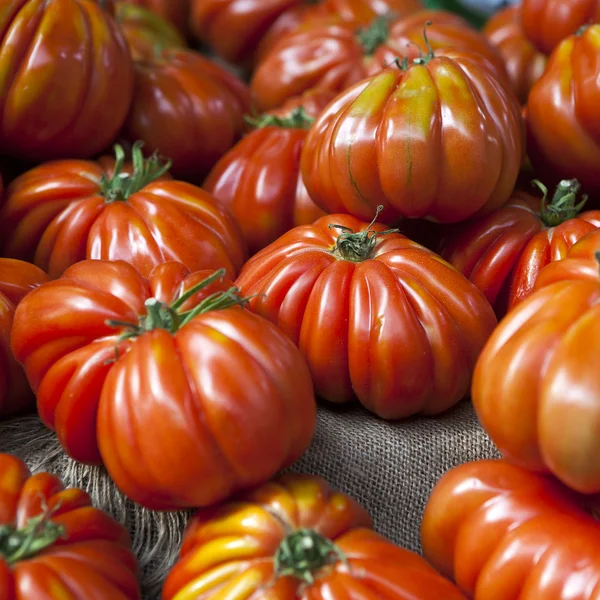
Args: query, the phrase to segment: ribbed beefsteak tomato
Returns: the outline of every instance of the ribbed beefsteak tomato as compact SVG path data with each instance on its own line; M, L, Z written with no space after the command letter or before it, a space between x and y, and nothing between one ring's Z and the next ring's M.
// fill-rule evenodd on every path
M132 100L134 73L128 46L112 17L97 0L10 0L2 3L0 21L0 153L32 160L47 160L57 158L88 158L100 152L114 140L124 122Z
M44 423L54 430L67 453L78 461L103 463L119 488L133 500L154 510L204 506L223 500L237 490L262 483L300 456L312 439L316 412L312 381L306 363L293 343L272 324L238 305L242 302L232 286L206 271L191 273L181 264L172 262L159 265L147 279L124 261L84 261L69 268L62 278L33 290L16 308L11 341L14 355L24 366L31 386L37 393L38 411Z
M431 415L442 412L463 398L469 387L472 369L481 348L497 323L490 305L476 287L437 255L394 231L386 233L383 225L366 223L350 216L337 214L323 217L312 225L296 227L250 259L241 271L237 284L246 295L251 295L250 308L280 326L300 348L308 360L318 396L338 404L357 399L371 411L384 418L393 419L422 413Z
M310 198L300 175L300 153L309 128L313 121L301 107L292 111L290 115L284 118L267 115L253 123L256 128L223 157L212 170L203 187L224 205L238 222L248 246L251 255L260 250L295 226L310 224L325 214Z
M600 189L600 81L600 25L593 25L564 40L553 52L543 75L532 88L528 99L526 119L528 136L527 149L529 157L537 173L551 183L563 177L575 177L580 181L585 191L596 194Z
M92 506L89 496L79 489L65 489L57 477L48 473L31 475L26 465L19 459L8 454L0 454L0 593L3 600L137 600L141 599L138 566L131 549L129 536L124 527L106 514Z
M573 34L583 25L600 22L600 2L595 0L522 0L522 24L526 35L536 46L540 51L549 54L566 38Z
M572 488L583 493L600 493L600 380L596 366L591 358L600 352L600 272L596 278L565 278L539 288L511 311L499 325L486 344L476 364L472 387L472 400L480 421L502 453L513 462L533 470L550 472Z
M340 92L369 75L376 73L400 58L416 59L429 49L438 50L448 47L469 52L488 61L495 77L509 88L509 84L502 56L485 38L481 33L471 28L466 21L455 15L441 11L421 11L404 18L376 17L368 27L356 21L345 21L340 18L328 19L315 19L273 44L269 51L262 55L251 80L251 88L259 108L265 110L274 109L288 98L313 87L323 87ZM427 23L432 24L428 31L428 44L424 41L423 30Z
M522 104L526 103L530 89L541 76L545 69L547 60L545 55L537 50L525 34L522 24L520 7L512 5L501 10L489 19L484 27L483 32L491 44L498 48L504 59L506 70L513 89Z
M541 269L551 262L563 259L569 250L579 239L600 226L600 211L596 210L579 213L586 200L578 197L579 183L575 180L564 180L558 186L551 201L547 201L547 190L542 184L543 199L518 189L514 192L510 200L504 207L480 219L447 229L440 245L440 254L476 285L494 306L499 317L515 306L531 293Z
M333 490L321 477L304 475L285 475L220 507L198 511L188 524L179 559L167 579L162 594L162 600L190 600L194 598L226 598L230 600L406 600L464 600L463 596L453 584L436 573L422 557L395 545L372 530L372 521L366 510L348 496Z
M535 474L505 462L488 460L474 462L459 466L443 476L434 489L425 510L422 522L422 544L425 556L442 574L453 579L469 598L480 600L597 600L600 587L600 523L590 515L587 498L578 497L553 479Z
M169 48L158 50L152 58L135 62L136 81L133 104L123 130L125 137L131 142L142 140L146 153L157 152L171 160L173 175L188 181L200 184L213 166L237 141L245 129L244 115L250 111L250 92L245 84L230 71L196 52Z
M190 0L123 0L129 4L140 6L148 9L174 25L184 36L188 31L188 23L190 8Z
M420 59L390 68L355 85L339 96L327 107L311 127L302 151L301 168L305 184L312 199L326 212L346 212L362 219L371 219L378 205L384 205L383 219L390 223L400 217L421 218L448 223L491 212L508 202L518 176L523 150L523 133L521 109L514 93L504 87L476 54L449 50L438 56L431 52Z
M29 263L23 261L5 258L0 258L0 417L11 415L34 403L23 369L14 359L10 345L10 336L15 307L26 294L34 288L48 280L48 276L39 268Z
M7 188L3 204L0 208L0 250L3 255L33 261L53 278L59 277L70 265L85 259L127 260L146 276L157 265L168 260L178 260L192 270L225 268L230 277L234 277L245 260L246 248L238 226L226 210L207 192L185 182L164 179L169 164L163 165L156 156L144 161L138 144L133 146L133 167L125 165L123 151L117 146L117 162L103 161L102 165L91 161L59 161L47 163L34 168L16 179Z

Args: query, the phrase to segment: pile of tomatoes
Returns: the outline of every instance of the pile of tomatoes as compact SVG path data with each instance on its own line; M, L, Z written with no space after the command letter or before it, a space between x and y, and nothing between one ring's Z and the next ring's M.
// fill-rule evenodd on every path
M162 600L364 600L368 599L593 600L600 595L600 373L593 357L600 355L600 2L593 0L529 0L496 13L480 32L454 13L428 9L416 0L0 0L0 169L4 183L0 207L0 416L4 419L35 410L72 460L104 467L118 488L137 504L153 510L198 510L187 528L179 560L165 582ZM376 534L364 508L317 476L276 475L297 460L312 442L319 403L360 403L377 418L392 420L441 414L470 395L481 423L505 458L459 466L439 480L422 521L423 558ZM33 474L14 456L0 454L0 598L141 599L139 572L128 533L79 490L66 490L53 474Z

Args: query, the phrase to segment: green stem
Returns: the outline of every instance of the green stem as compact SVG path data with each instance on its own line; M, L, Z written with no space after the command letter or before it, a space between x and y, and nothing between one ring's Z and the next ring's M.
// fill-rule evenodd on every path
M171 165L171 160L163 163L156 152L149 158L144 158L142 151L143 142L138 141L133 144L132 149L133 172L131 174L123 173L123 169L125 161L125 153L122 147L117 144L114 148L116 161L112 177L103 176L100 183L100 188L106 203L118 201L125 201L133 194L137 192L166 173Z
M365 56L370 56L374 54L378 47L385 43L389 36L389 26L390 16L377 16L367 28L362 28L357 31L356 37L363 50Z
M341 550L330 540L311 529L300 529L287 536L281 543L275 555L275 574L276 578L288 576L294 577L311 585L315 580L315 574L321 569L338 561L348 564L347 559Z
M577 179L562 180L557 186L551 202L547 202L548 194L548 188L538 180L533 180L532 184L540 189L543 195L541 201L539 217L546 227L555 227L568 220L577 216L586 203L588 198L586 194L582 196L581 201L577 202L580 189L580 185Z
M374 248L378 237L392 233L399 233L399 229L391 229L380 232L374 232L370 229L375 223L384 206L379 205L377 208L375 217L364 231L357 233L350 229L344 226L330 223L329 228L336 228L342 231L338 237L335 246L331 251L337 258L354 262L360 262L369 259Z
M427 54L423 55L419 47L419 57L412 60L414 65L424 65L431 61L435 56L434 51L428 39L427 32L427 27L429 27L433 24L431 20L428 20L424 25L423 35L425 44L427 49Z
M257 117L245 116L245 122L255 129L265 128L270 126L274 127L290 129L304 129L308 130L315 120L307 114L303 106L294 109L285 117L279 117L274 115L266 114Z

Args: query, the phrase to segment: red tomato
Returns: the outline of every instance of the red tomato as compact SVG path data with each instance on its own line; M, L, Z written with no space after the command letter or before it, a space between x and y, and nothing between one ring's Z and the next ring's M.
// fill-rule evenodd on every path
M246 258L246 251L240 231L232 217L206 192L187 183L160 178L167 168L155 157L144 161L137 145L134 149L135 173L126 177L123 157L117 150L118 164L107 172L102 165L89 161L60 161L47 163L32 169L12 182L7 189L3 205L0 209L0 249L4 255L33 261L53 278L59 277L70 265L85 259L127 260L146 276L157 265L168 260L179 260L192 270L225 268L230 277L234 277Z
M124 135L130 141L142 140L147 154L157 151L172 161L172 173L176 177L199 184L214 165L238 140L245 128L244 115L250 111L250 93L246 86L230 71L195 52L169 48L156 52L153 58L135 62L136 78L134 102L124 127Z
M600 1L594 0L522 0L522 23L525 34L538 48L542 52L549 54L566 38L575 33L582 25L600 22Z
M526 36L521 21L521 10L519 6L512 5L501 10L489 19L484 27L483 32L491 44L498 48L503 57L510 82L514 91L522 104L526 103L531 87L542 75L546 66L547 57L536 49Z
M442 477L434 489L425 510L422 522L422 544L425 557L445 576L453 578L468 597L480 600L597 600L600 577L600 524L589 513L584 499L573 494L555 481L501 461L476 461L455 468Z
M114 140L123 124L132 101L133 85L133 68L126 41L111 16L94 0L12 0L4 3L0 16L0 67L2 74L0 85L0 151L4 154L40 161L56 158L88 158L101 151Z
M185 48L187 44L185 39L176 27L152 11L140 6L121 1L116 4L116 19L129 44L132 56L136 60L147 58L153 58L158 48Z
M245 295L251 295L250 308L280 326L300 348L309 362L318 397L341 404L356 399L381 418L394 419L421 413L430 415L442 412L463 398L469 386L472 368L480 350L496 323L492 308L475 286L435 254L394 231L385 234L383 225L362 222L353 217L337 214L321 218L312 225L295 228L250 259L241 271L237 284Z
M371 530L372 522L366 511L351 498L333 490L321 477L287 474L238 498L232 503L198 512L190 521L186 530L179 559L167 579L163 591L162 600L191 600L201 593L207 598L220 596L232 600L399 600L404 599L435 600L465 600L453 584L441 577L419 556L397 546Z
M595 25L564 40L551 55L545 72L531 90L527 106L528 154L536 171L550 182L565 177L575 177L580 181L585 191L591 193L600 191L600 87L600 25Z
M93 507L89 495L78 489L65 489L58 477L47 473L31 475L26 465L19 459L8 454L0 454L0 589L2 598L8 600L92 600L137 600L141 598L138 567L131 548L129 535L123 526L101 511Z
M376 73L404 56L411 60L428 51L429 47L438 50L451 46L455 49L474 53L490 62L489 68L493 70L495 76L509 86L503 59L499 52L489 44L483 35L470 27L467 22L455 15L441 11L421 11L407 17L392 20L388 17L378 17L367 27L357 21L345 21L339 18L308 20L305 25L276 42L262 57L252 77L251 86L258 106L262 111L276 108L288 98L313 87L323 87L339 93L369 75ZM430 20L433 24L427 31L430 46L426 45L423 35L424 28Z
M188 31L188 23L190 8L190 0L122 0L130 4L140 6L148 9L174 25L183 35Z
M163 263L146 279L129 264L121 261L84 261L69 268L62 278L33 290L16 308L11 341L15 357L23 363L32 388L37 393L38 411L44 423L55 431L65 451L78 461L103 464L119 488L134 501L151 509L164 510L203 506L221 501L238 490L262 483L299 457L311 441L315 425L315 401L310 373L299 351L282 332L263 319L242 308L229 282L206 279L208 271L191 273L180 263Z
M547 190L542 186L544 194L541 199L520 189L515 190L509 202L502 208L480 219L464 223L445 231L440 247L440 254L476 285L495 308L498 316L502 316L530 294L541 269L550 262L562 260L572 245L589 232L600 226L600 211L588 211L578 214L586 200L578 197L579 187L577 180L565 180L560 183L551 200L547 202Z
M267 114L282 118L288 118L297 108L302 108L308 117L314 119L319 116L329 103L335 98L337 94L325 88L311 88L300 95L292 97L287 100L279 107L268 112Z
M310 224L325 214L310 198L300 175L300 153L309 128L313 121L301 107L292 111L290 116L284 118L267 115L255 122L256 128L223 157L211 172L204 184L204 188L222 203L238 222L248 246L251 255L262 249L295 226Z
M420 63L400 68L390 68L353 86L332 102L313 124L303 148L301 168L305 184L314 202L327 212L346 212L362 219L370 219L379 204L385 206L384 219L391 223L400 217L421 218L448 223L491 212L506 203L512 193L519 171L523 149L520 107L515 96L501 85L476 55L450 50L439 56L427 55Z
M26 294L34 288L48 280L47 275L34 265L23 261L5 258L0 258L0 417L4 417L18 412L34 403L25 375L20 365L14 360L10 346L10 336L15 307Z

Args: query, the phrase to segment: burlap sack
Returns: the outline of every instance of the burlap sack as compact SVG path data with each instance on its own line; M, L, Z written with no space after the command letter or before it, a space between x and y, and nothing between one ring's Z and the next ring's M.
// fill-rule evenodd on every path
M321 407L315 439L309 450L290 470L322 475L336 487L350 494L369 509L374 518L377 530L399 544L416 551L420 550L419 534L420 518L430 491L441 475L454 466L477 459L497 456L497 451L479 425L470 404L464 402L443 416L429 419L412 419L397 423L388 423L381 421L359 408L336 410ZM43 470L59 475L67 486L80 487L89 493L97 506L105 510L127 526L133 538L134 550L139 558L143 576L144 599L159 600L162 582L177 555L182 535L189 513L158 513L141 508L126 500L114 486L104 470L77 464L65 456L52 433L43 426L36 416L27 416L0 423L0 451L12 453L24 459L34 473Z

